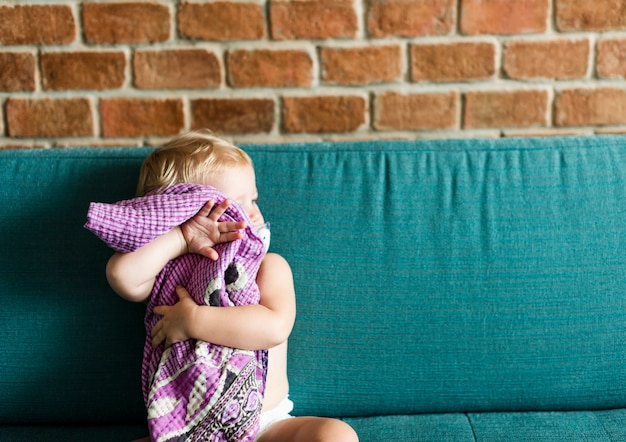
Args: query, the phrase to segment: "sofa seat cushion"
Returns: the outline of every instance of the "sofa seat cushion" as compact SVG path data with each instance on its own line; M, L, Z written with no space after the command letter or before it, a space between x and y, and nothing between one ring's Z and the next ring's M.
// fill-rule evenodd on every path
M428 414L362 417L344 419L358 432L361 442L404 442L408 441L435 442L447 441L464 442L483 442L498 441L519 442L568 441L577 442L584 440L597 442L626 440L626 409L565 412L537 412ZM41 425L27 426L0 426L0 440L7 441L54 440L129 441L144 437L148 434L145 425L133 425L114 424L93 426L68 425L64 426Z
M139 439L148 436L148 430L146 425L119 424L101 425L84 425L60 424L58 425L32 425L0 426L0 440L13 442L24 441L88 441L92 442L117 441L129 441Z
M344 419L358 432L361 442L374 441L418 441L493 442L499 441L518 442L568 441L577 442L584 440L596 442L626 440L626 409L562 412L535 412L430 414L412 415L382 416Z

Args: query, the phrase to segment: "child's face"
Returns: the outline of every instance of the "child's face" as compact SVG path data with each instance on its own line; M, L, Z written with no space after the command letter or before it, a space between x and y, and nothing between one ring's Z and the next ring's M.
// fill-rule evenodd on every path
M258 194L254 169L250 164L236 167L229 168L219 174L215 174L207 179L203 184L211 185L242 206L250 218L254 226L258 227L264 224L264 219L257 204Z

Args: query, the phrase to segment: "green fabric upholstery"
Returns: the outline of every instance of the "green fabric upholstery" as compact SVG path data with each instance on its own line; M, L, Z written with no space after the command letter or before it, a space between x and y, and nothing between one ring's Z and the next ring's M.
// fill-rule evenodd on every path
M404 442L409 441L432 442L478 442L545 442L622 441L626 440L626 409L605 411L555 412L519 412L497 413L447 414L435 414L380 416L361 418L349 418L345 420L358 432L361 441L369 441Z
M44 441L48 442L75 441L103 442L130 441L142 438L147 436L148 431L145 425L121 425L117 424L113 425L109 424L105 425L92 425L70 424L67 423L58 425L42 425L0 426L0 440L7 442L23 442Z
M284 255L293 267L298 303L298 317L290 340L289 373L296 413L343 417L356 428L362 440L625 440L626 413L626 136L598 136L536 139L388 141L243 146L255 160L261 208L272 227L272 250ZM93 440L106 440L102 427L119 428L122 440L142 428L145 414L140 392L140 368L143 339L143 307L120 300L105 283L104 266L111 252L83 227L89 201L114 201L133 196L139 165L150 148L79 148L0 151L0 207L0 322L4 329L0 358L0 440L27 440L25 435L94 434Z

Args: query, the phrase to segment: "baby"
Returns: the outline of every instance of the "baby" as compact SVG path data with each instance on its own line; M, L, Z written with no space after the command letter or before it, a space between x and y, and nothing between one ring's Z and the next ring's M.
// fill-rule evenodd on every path
M138 195L157 193L182 183L205 186L216 189L228 197L222 201L208 200L195 215L134 251L114 254L107 264L107 277L112 288L123 298L137 302L148 302L157 280L168 263L188 254L196 254L218 261L220 247L248 236L262 238L265 221L257 204L258 194L254 169L250 157L241 149L207 131L196 131L177 136L148 156L142 166L138 187ZM192 340L204 341L233 349L256 351L268 349L264 396L260 419L260 429L253 440L261 441L358 441L357 435L349 425L337 419L310 416L292 417L293 404L289 398L289 386L287 376L287 340L295 320L295 290L290 266L284 258L274 253L268 253L261 257L256 277L259 294L258 303L225 307L198 304L183 286L175 288L179 299L175 304L154 306L155 323L151 330L151 344L155 348ZM241 208L247 216L247 221L223 218L234 207ZM244 229L252 228L253 235L245 235Z

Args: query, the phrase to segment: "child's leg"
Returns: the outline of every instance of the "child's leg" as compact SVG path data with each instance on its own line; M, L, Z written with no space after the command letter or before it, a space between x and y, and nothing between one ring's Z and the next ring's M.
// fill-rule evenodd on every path
M258 440L258 442L320 442L324 441L333 442L358 442L358 437L356 433L349 425L342 421L336 419L316 417L294 417L277 422L269 426L263 433Z

